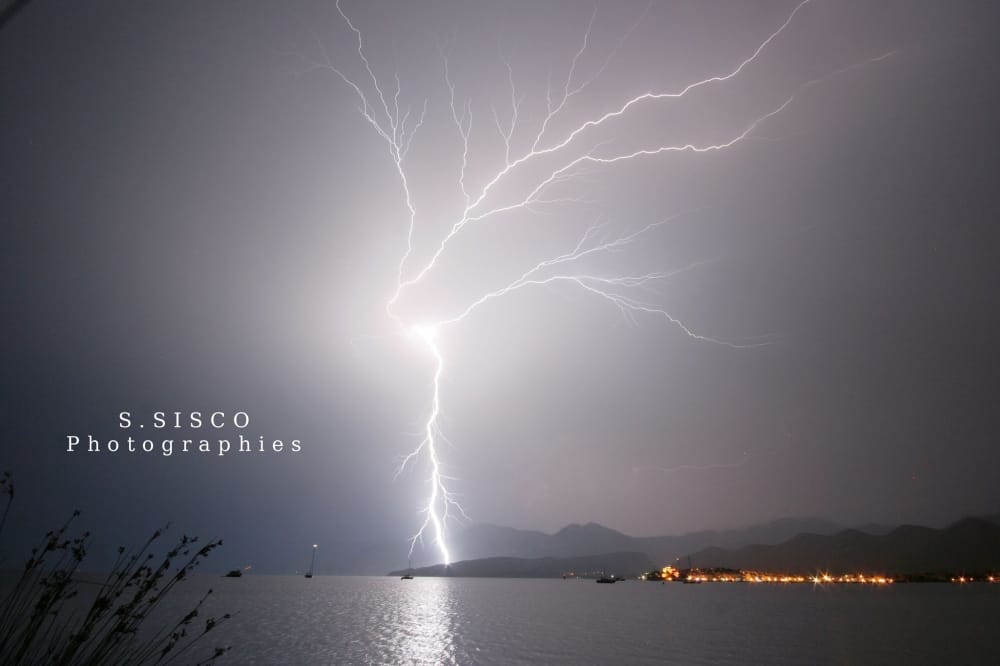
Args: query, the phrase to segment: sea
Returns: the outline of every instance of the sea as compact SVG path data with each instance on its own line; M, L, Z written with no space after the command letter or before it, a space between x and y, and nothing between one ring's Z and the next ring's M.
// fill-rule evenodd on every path
M710 583L698 585L636 581L601 584L589 580L358 577L246 576L239 578L194 577L172 591L168 612L186 612L209 586L214 590L201 616L231 613L233 617L215 627L189 655L194 663L217 645L232 647L220 664L951 664L1000 664L1000 583L849 585Z

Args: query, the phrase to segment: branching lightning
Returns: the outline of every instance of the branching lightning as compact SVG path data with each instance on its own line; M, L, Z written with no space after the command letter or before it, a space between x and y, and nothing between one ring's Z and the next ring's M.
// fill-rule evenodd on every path
M586 269L584 259L625 249L678 217L674 215L649 223L630 233L607 236L604 224L592 225L565 253L540 260L507 284L480 295L454 314L431 321L407 321L397 313L406 292L432 272L455 238L469 226L513 212L532 212L539 207L584 200L554 195L554 186L576 179L587 169L606 169L620 163L672 153L706 153L729 150L746 139L765 123L788 108L802 89L818 82L811 80L777 101L768 111L745 122L742 128L717 143L651 144L629 151L615 151L600 142L584 150L578 146L591 131L626 115L640 105L682 98L696 89L732 80L754 64L765 50L780 37L810 0L802 0L792 9L783 22L746 57L728 71L693 82L673 91L646 92L625 100L554 137L555 119L604 72L618 48L612 49L591 76L583 79L578 71L582 57L588 51L597 14L596 5L561 86L547 85L545 115L532 131L521 116L523 97L517 89L512 65L506 62L510 110L505 114L490 105L486 123L476 122L477 131L495 132L503 146L503 164L477 188L472 186L469 171L471 141L476 115L472 98L460 100L446 51L441 50L449 116L462 148L457 186L462 198L461 211L425 261L416 263L414 249L417 215L407 175L410 149L427 116L427 99L415 107L401 104L401 81L397 73L388 87L371 64L362 33L337 1L337 11L355 40L357 58L364 73L361 79L352 79L329 58L320 39L316 39L320 58L305 58L310 69L330 71L353 92L361 116L383 142L397 175L408 216L406 243L398 263L396 284L385 303L385 312L398 328L428 351L433 369L429 406L420 443L402 459L397 475L418 459L426 460L430 469L429 494L422 507L422 522L410 541L410 554L418 541L431 537L444 564L452 562L446 538L449 518L466 513L448 487L440 455L441 386L445 363L438 336L442 329L461 322L487 303L528 289L557 284L569 285L612 305L631 323L644 314L660 317L694 340L737 348L759 344L738 344L697 332L665 308L635 296L641 288L691 270L705 262L696 262L675 270L629 274L602 274ZM507 202L495 196L499 185L529 162L539 168L545 158L555 165L539 174L526 195ZM529 131L526 151L515 155L513 138ZM839 71L844 71L885 58L887 54Z

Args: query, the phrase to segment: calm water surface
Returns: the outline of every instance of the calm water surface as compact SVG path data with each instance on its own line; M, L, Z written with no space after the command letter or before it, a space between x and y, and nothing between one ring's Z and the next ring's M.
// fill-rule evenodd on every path
M248 576L238 579L198 577L186 583L174 601L178 610L209 587L215 589L208 614L240 613L211 633L205 646L233 645L225 662L243 664L654 664L1000 664L1000 585L898 584L890 587L789 585L709 584L694 586L633 581L601 586L592 581L419 578L408 582L389 577L318 577Z

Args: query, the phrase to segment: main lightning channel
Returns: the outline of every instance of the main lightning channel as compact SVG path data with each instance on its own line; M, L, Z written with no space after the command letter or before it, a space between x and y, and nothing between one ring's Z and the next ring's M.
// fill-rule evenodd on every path
M439 549L444 565L450 565L451 557L445 539L445 522L448 516L448 508L453 503L443 481L444 477L437 449L437 440L440 433L438 422L441 409L440 402L440 383L444 365L444 361L436 342L437 329L433 326L416 326L413 331L424 343L430 352L434 361L432 403L431 410L425 425L425 435L420 447L426 449L431 465L431 492L424 510L424 521L419 529L410 540L410 555L428 527L432 527L434 532L434 544ZM401 469L407 464L405 460Z

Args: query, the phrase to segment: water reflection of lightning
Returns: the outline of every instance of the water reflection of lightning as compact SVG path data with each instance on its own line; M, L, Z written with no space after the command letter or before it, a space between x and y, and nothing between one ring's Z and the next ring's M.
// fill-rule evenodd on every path
M578 63L588 47L596 13L592 15L562 85L554 90L550 82L546 97L547 109L537 129L528 136L530 148L515 158L512 154L512 136L525 130L519 112L523 96L518 97L511 65L507 63L511 111L506 122L492 109L494 129L503 143L503 164L479 189L470 188L468 171L473 123L473 101L459 101L446 54L442 53L444 80L447 87L450 119L461 142L462 151L457 183L464 202L461 212L424 263L412 269L416 215L405 165L414 137L424 124L427 112L426 100L415 110L411 105L400 106L401 85L398 73L389 87L377 76L366 51L362 33L337 2L337 10L356 41L356 53L366 78L354 81L329 58L320 39L315 40L321 57L307 59L310 68L330 71L355 93L361 115L384 143L399 179L408 216L406 246L398 263L396 286L385 304L385 312L397 326L429 351L434 367L430 405L421 443L402 460L397 475L416 459L425 458L430 466L429 495L423 507L423 521L410 543L410 553L423 537L430 534L444 564L451 562L446 536L448 518L464 512L447 485L448 477L443 473L439 445L444 439L439 424L441 409L440 392L444 361L437 336L442 329L462 321L484 304L527 288L567 283L614 305L629 322L642 315L660 316L687 336L700 341L736 347L749 347L698 333L663 307L637 298L636 290L699 266L697 262L673 271L607 275L585 269L583 259L622 250L676 217L670 217L645 225L636 231L608 238L600 224L587 230L573 248L560 255L544 259L506 285L481 295L455 314L430 322L405 321L396 311L403 294L433 270L453 239L469 225L513 211L531 212L538 207L581 199L546 198L547 191L580 175L585 167L595 168L666 153L704 153L729 149L750 136L758 127L787 108L796 97L794 92L723 140L713 144L648 145L637 150L613 152L600 143L582 151L574 148L588 131L627 114L635 106L660 100L681 98L697 88L729 81L753 64L770 44L778 39L809 0L799 2L776 29L730 71L690 83L673 92L649 92L633 97L575 126L558 139L550 139L554 120L567 106L567 102L593 84L614 54L613 50L591 77L578 81ZM557 164L537 178L527 195L511 201L495 201L499 183L528 161L537 165L543 156ZM815 84L812 80L799 89Z

